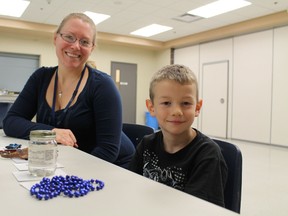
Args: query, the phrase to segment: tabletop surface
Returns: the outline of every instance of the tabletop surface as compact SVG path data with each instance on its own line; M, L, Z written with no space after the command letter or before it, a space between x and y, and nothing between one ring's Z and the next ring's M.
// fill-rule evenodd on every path
M0 158L0 177L1 181L0 188L0 201L2 209L5 213L11 212L11 215L39 215L43 216L48 215L79 215L83 214L86 216L93 215L108 216L121 215L129 216L132 215L139 216L143 215L147 216L151 215L176 216L194 215L198 216L205 215L216 215L223 216L238 215L238 214L195 197L146 178L100 159L74 148L66 146L58 145L58 163L64 166L60 168L66 175L74 175L86 179L97 179L102 180L105 184L103 190L88 193L87 195L79 198L71 198L60 196L46 201L42 200L40 201L30 195L28 189L23 188L12 173L18 171L12 159ZM16 143L21 144L23 148L28 145L28 141L24 140L7 137L4 135L3 130L0 130L0 149L11 143Z

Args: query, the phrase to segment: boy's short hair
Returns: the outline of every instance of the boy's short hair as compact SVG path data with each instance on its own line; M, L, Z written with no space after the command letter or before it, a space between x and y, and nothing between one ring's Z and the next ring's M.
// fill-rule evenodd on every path
M170 80L175 81L182 85L187 84L195 84L196 88L196 97L197 103L199 99L198 86L198 84L197 79L195 75L192 71L191 69L186 66L178 64L172 64L174 65L169 65L165 66L155 73L152 78L150 83L149 94L151 100L153 103L154 97L154 86L159 82L165 80Z

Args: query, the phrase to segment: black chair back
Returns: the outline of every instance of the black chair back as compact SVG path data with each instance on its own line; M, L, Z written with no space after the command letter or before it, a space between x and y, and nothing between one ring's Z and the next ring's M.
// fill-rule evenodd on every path
M215 139L213 139L220 147L226 163L228 168L228 177L224 193L225 204L225 208L226 208L235 212L240 213L241 203L242 180L242 155L240 149L235 145L234 144L219 140Z
M123 123L122 129L123 131L133 143L135 147L136 148L139 143L145 135L151 134L154 133L154 129L151 127L144 125L129 123Z

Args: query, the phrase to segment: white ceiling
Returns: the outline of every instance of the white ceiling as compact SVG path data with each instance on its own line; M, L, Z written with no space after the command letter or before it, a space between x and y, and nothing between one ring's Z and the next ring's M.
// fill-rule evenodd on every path
M97 25L97 31L102 32L131 36L129 33L145 26L155 23L173 27L172 30L150 37L149 39L165 42L174 39L212 29L247 20L258 17L286 10L288 9L288 0L250 0L252 5L230 12L207 19L200 19L189 23L178 21L173 19L184 14L188 11L208 3L213 2L213 0L30 0L30 5L21 18L16 19L27 21L47 24L58 25L66 14L73 12L83 12L87 10L100 13L111 15L111 18ZM10 17L6 17L0 16L0 17L12 19Z

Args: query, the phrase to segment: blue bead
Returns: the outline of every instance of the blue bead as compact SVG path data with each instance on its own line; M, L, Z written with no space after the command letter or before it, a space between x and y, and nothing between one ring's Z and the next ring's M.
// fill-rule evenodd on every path
M36 198L37 196L37 199L42 200L43 197L41 196L43 195L37 194Z
M75 197L79 197L80 195L78 191L75 191L74 195Z
M35 189L33 188L30 189L30 194L33 195L35 194Z
M70 198L74 197L78 197L87 195L90 191L94 191L96 189L97 191L103 189L105 183L101 181L96 179L84 180L83 179L76 176L70 176L66 175L65 177L63 176L55 176L50 180L49 178L45 177L38 183L37 183L31 187L29 193L30 191L31 196L35 196L38 200L42 200L42 199L46 200L51 199L58 196L62 193L66 196L70 197ZM93 185L95 182L95 186Z

